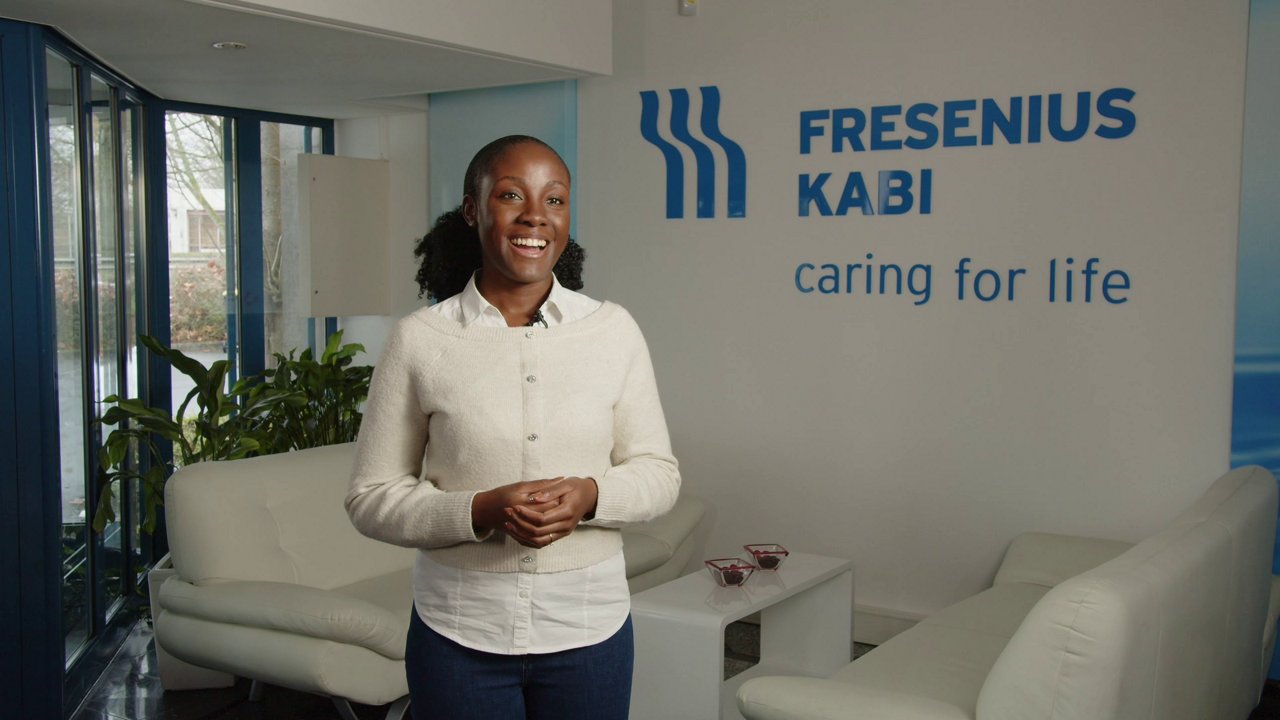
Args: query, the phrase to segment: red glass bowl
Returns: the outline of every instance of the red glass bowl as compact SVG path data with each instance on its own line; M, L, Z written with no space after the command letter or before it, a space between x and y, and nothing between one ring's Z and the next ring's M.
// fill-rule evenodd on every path
M756 569L750 562L737 558L721 558L704 561L706 565L719 586L724 587L742 586Z
M790 553L786 548L778 544L753 544L743 546L753 557L758 568L762 570L777 570Z

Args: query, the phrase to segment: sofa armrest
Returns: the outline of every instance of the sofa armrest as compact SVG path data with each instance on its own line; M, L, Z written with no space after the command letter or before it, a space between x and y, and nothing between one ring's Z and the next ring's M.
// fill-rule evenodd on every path
M992 585L1016 582L1052 587L1069 578L1094 568L1120 555L1133 546L1131 543L1106 539L1039 533L1025 533L1015 538L1006 553Z
M175 575L165 581L159 590L161 610L210 621L279 631L361 646L392 659L403 659L408 619L395 617L390 611L371 602L330 591L293 584L258 581L233 581L197 586Z
M1263 632L1263 647L1262 668L1259 695L1268 678L1269 670L1273 659L1276 641L1277 624L1280 619L1280 576L1272 574L1269 589L1268 610Z
M803 677L767 676L748 680L738 689L737 702L740 711L747 720L846 720L854 715L860 720L971 720L971 713L957 706L929 698L866 685L855 685L833 680Z

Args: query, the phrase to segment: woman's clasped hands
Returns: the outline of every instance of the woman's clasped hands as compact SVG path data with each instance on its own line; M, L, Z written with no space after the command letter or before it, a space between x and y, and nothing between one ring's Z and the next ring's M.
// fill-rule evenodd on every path
M522 545L533 548L542 548L572 533L585 516L589 518L594 512L599 491L593 478L559 477L551 479L514 483L479 493L475 496L472 509L473 522L478 529L504 532Z

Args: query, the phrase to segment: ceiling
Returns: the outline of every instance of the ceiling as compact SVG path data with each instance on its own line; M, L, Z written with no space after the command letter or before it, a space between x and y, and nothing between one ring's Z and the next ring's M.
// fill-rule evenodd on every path
M95 58L144 89L168 99L341 119L423 109L426 103L425 93L581 77L579 71L448 47L371 32L281 18L177 0L0 0L0 16L54 27ZM221 41L237 41L249 46L242 50L216 50L212 44Z

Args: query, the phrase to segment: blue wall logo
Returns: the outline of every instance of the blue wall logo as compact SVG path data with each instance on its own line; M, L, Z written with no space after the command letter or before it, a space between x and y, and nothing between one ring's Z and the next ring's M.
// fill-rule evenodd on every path
M670 136L691 150L695 158L696 214L698 218L715 218L716 159L710 146L690 133L691 107L689 91L685 89L670 89ZM717 86L699 87L702 102L699 126L704 137L722 148L726 157L727 171L727 218L743 218L746 212L746 159L742 148L719 130L720 93ZM642 137L661 151L666 165L666 218L684 218L685 161L679 149L658 133L658 120L660 97L656 91L640 91L642 106L640 129Z

